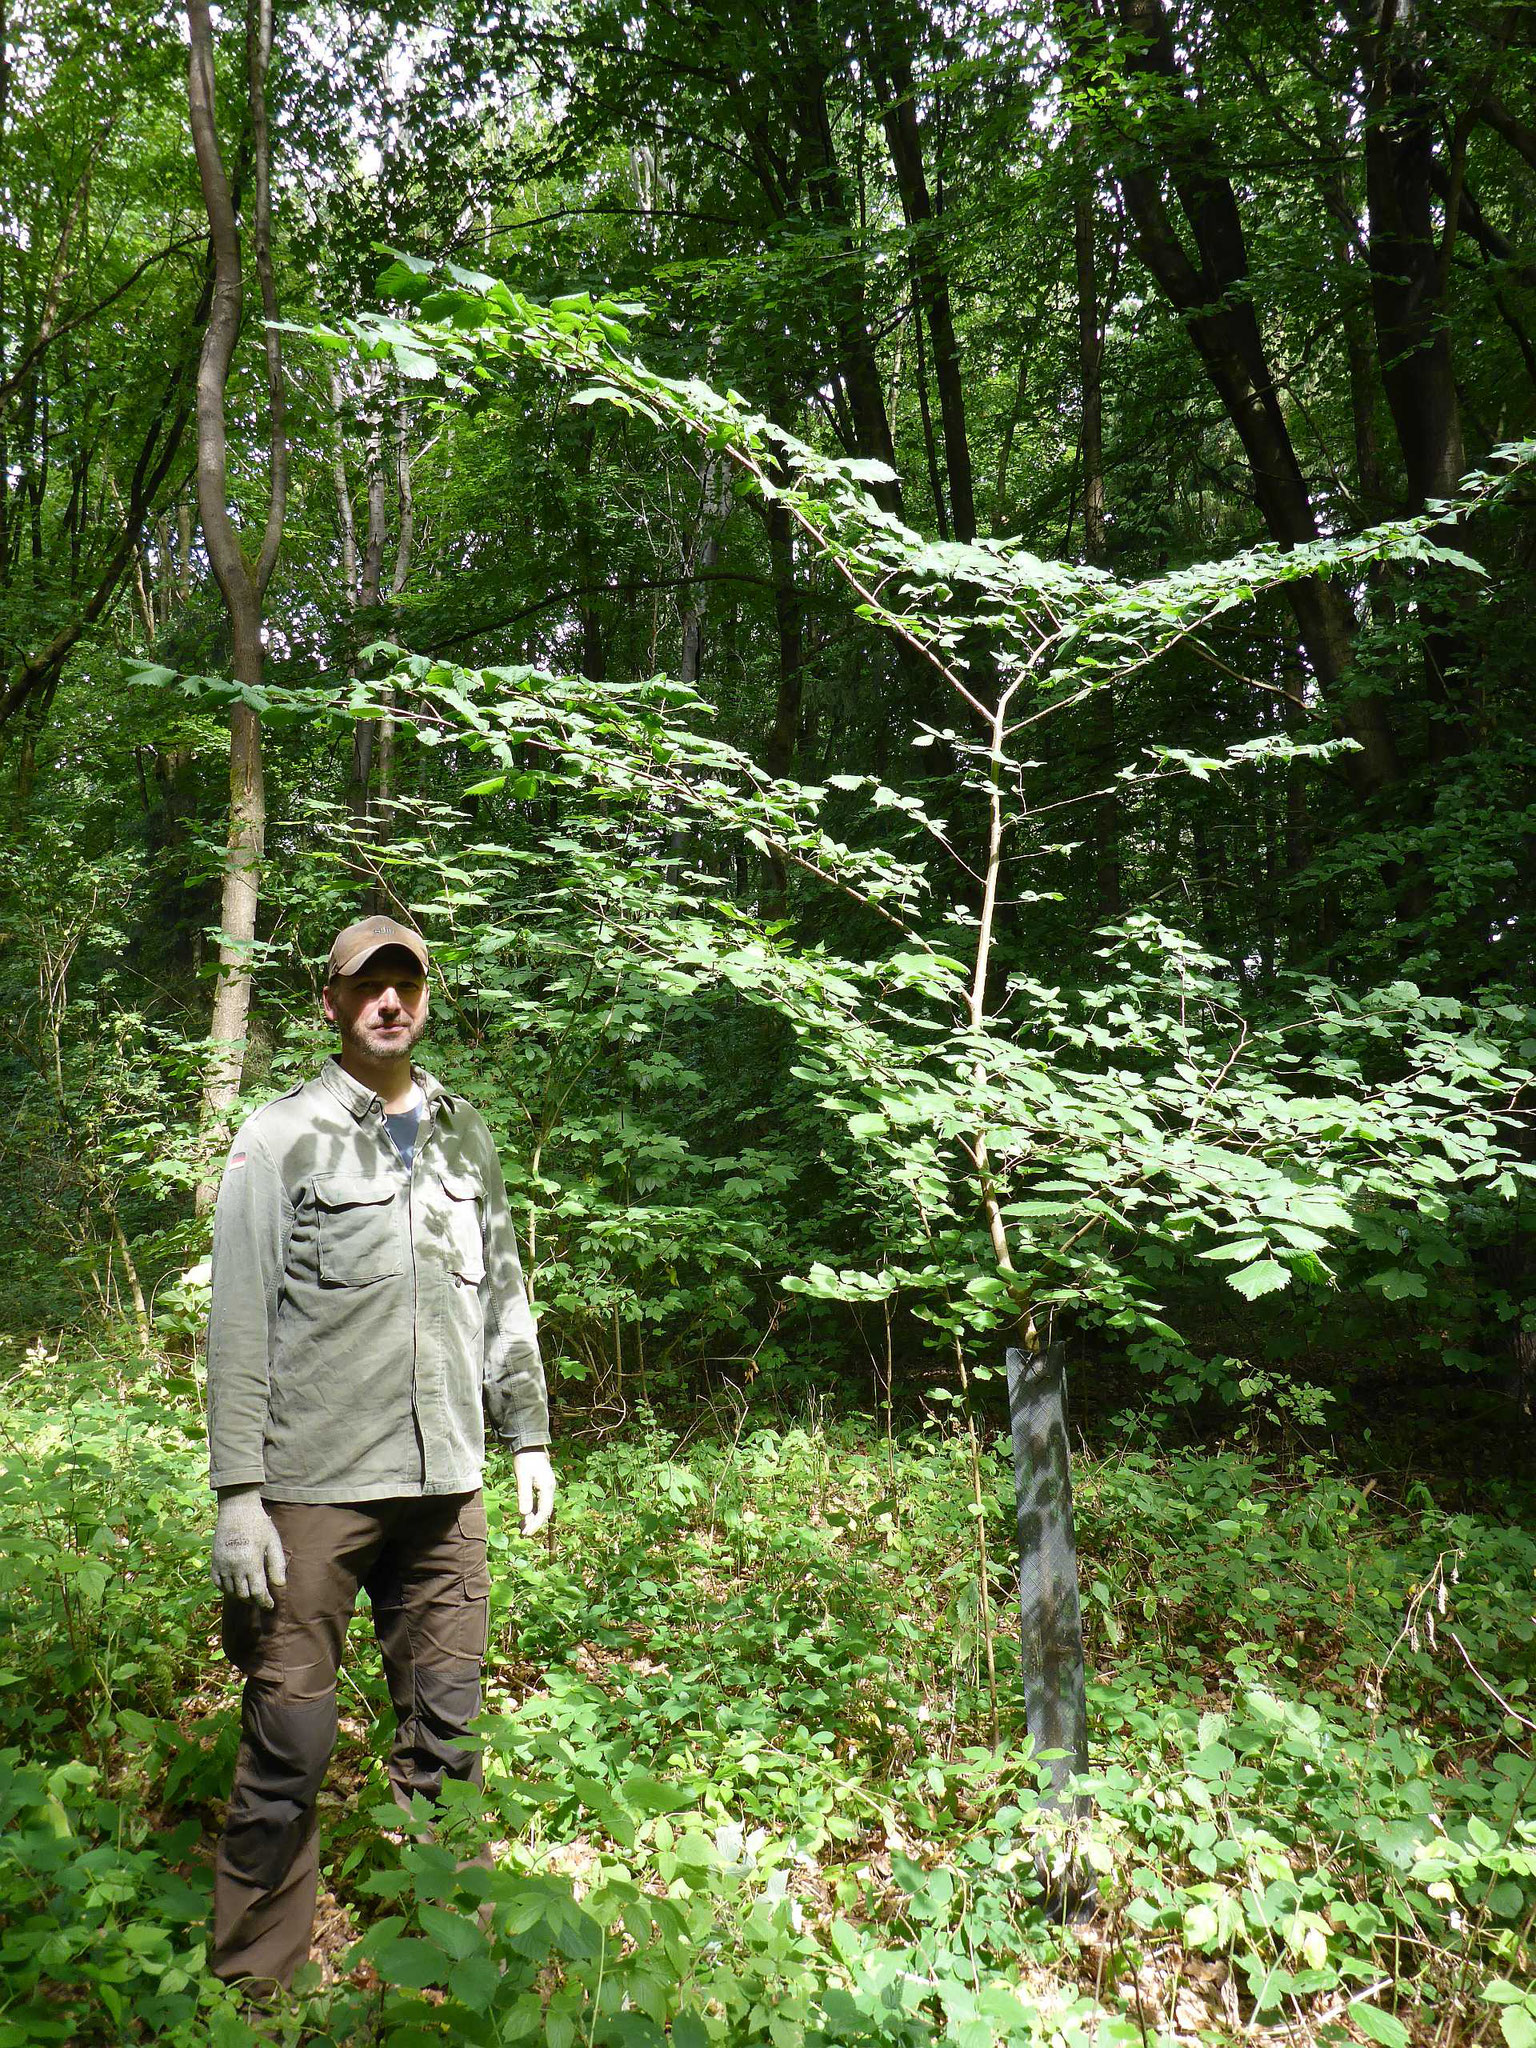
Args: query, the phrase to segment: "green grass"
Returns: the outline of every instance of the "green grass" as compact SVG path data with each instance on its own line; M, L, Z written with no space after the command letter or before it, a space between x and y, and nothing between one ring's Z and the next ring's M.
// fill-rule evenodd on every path
M485 1795L404 1841L383 1801L388 1705L364 1627L356 1632L326 1813L327 1889L315 1982L266 2027L292 2041L643 2043L1147 2043L1237 2039L1536 2045L1530 1970L1536 1902L1536 1778L1530 1728L1536 1545L1509 1513L1451 1514L1421 1486L1394 1500L1333 1468L1212 1452L1084 1458L1077 1469L1078 1525L1088 1631L1093 1818L1074 1837L1043 1807L1021 1723L1010 1581L1011 1485L1001 1452L982 1458L998 1707L993 1729L966 1440L932 1431L885 1443L865 1421L677 1438L642 1416L598 1446L563 1451L559 1525L548 1545L516 1538L503 1465L490 1475L493 1606ZM208 1839L233 1755L235 1688L218 1655L196 1390L155 1367L34 1356L11 1372L0 1461L0 2048L28 2042L247 2041L252 2031L203 1968ZM1064 1925L1038 1875L1072 1859L1097 1882L1096 1912ZM465 1849L490 1836L496 1869L460 1868Z

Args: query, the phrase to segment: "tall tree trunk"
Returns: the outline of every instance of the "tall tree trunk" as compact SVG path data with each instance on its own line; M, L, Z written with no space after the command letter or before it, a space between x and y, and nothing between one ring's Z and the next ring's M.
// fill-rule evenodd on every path
M779 655L779 677L773 725L764 749L764 766L774 778L784 778L791 767L798 742L803 689L803 613L794 573L793 528L786 508L776 500L763 505L769 538Z
M934 377L938 393L950 508L955 536L965 543L976 538L975 488L968 435L961 360L952 307L948 272L940 242L939 216L930 194L910 60L904 50L877 52L876 62L882 65L882 120L908 229L912 235L912 265L920 318L926 318L932 343Z
M190 501L184 496L179 495L176 502L177 542L176 575L176 591L183 610L190 604L192 592L193 513Z
M1085 180L1074 199L1074 236L1081 413L1079 442L1085 557L1090 564L1102 565L1106 555L1106 505L1103 446L1103 383L1104 319L1100 303L1095 242L1095 212L1091 188ZM1117 918L1123 909L1119 841L1119 803L1114 780L1118 763L1115 706L1112 687L1099 689L1089 700L1091 775L1106 793L1096 799L1094 809L1094 862L1098 914L1105 919Z
M895 453L874 346L869 329L864 280L864 255L856 236L826 100L826 75L819 55L813 55L815 27L799 21L802 58L794 116L809 158L807 181L812 213L830 230L840 249L840 259L826 280L826 296L838 342L841 372L860 455L896 468ZM871 486L873 495L890 510L900 511L900 485L894 481ZM791 8L798 21L803 9Z
M383 563L387 537L387 507L381 421L375 416L369 423L365 445L366 521L363 547L357 573L356 604L366 631L377 632L382 594ZM378 721L364 716L354 724L350 800L354 832L360 836L367 828Z
M382 380L371 379L364 394L371 415L365 425L364 458L366 517L363 546L360 558L351 482L345 457L344 396L339 373L331 372L330 397L336 432L332 469L342 560L342 594L350 617L347 628L346 667L350 676L358 676L358 611L373 614L361 630L377 629L387 525L386 495L382 451L382 428L375 403L382 397ZM368 825L377 721L365 715L354 722L347 796L354 841L361 841Z
M1451 496L1466 469L1444 293L1459 204L1462 164L1454 166L1445 202L1444 242L1435 233L1433 194L1437 108L1428 93L1423 56L1416 46L1411 0L1385 0L1373 43L1364 145L1372 298L1382 379L1403 459L1412 509L1420 509L1428 498Z
M597 574L591 531L594 496L589 483L596 452L597 423L590 413L580 432L576 471L582 486L576 510L575 557L578 585L578 620L581 638L580 673L591 681L603 681L607 675L607 654L601 614L594 601L598 591Z
M932 418L923 332L923 313L915 277L911 311L914 345L915 386L918 399L926 465L937 530L941 539L950 539L950 527L939 463Z
M1361 295L1353 287L1353 277L1358 274L1361 227L1347 194L1342 166L1345 139L1328 133L1328 144L1339 152L1340 159L1328 174L1323 189L1341 298L1355 463L1355 496L1362 515L1369 522L1386 516L1387 494L1381 470L1376 427L1376 387L1375 364L1369 333L1369 316Z
M1286 765L1283 843L1283 887L1288 903L1288 936L1293 959L1302 955L1314 937L1320 945L1323 941L1324 912L1319 898L1314 919L1300 880L1312 860L1312 833L1306 760L1293 758ZM1301 661L1294 651L1288 654L1281 678L1284 695L1280 704L1283 728L1290 738L1300 740L1308 718Z
M398 401L395 416L395 459L397 506L397 543L389 590L392 617L412 571L415 533L415 507L413 483L413 458L410 451L410 406L406 400ZM392 836L394 817L396 730L393 691L389 691L379 720L375 754L377 789L374 826L375 844L382 849ZM383 887L376 891L375 908L386 908Z
M246 60L255 178L254 248L265 314L270 439L267 516L256 566L248 567L229 509L225 391L242 320L244 287L241 232L218 140L213 32L208 0L188 0L190 124L214 257L213 294L196 380L198 506L207 550L230 622L233 678L249 688L260 687L263 666L262 605L281 541L285 503L287 454L281 368L270 242L270 151L264 95L272 43L272 0L248 0ZM219 962L202 1099L205 1124L224 1113L237 1097L243 1071L266 814L259 714L242 702L231 709L230 802L221 898ZM199 1188L200 1207L211 1199L212 1186Z
M698 579L713 570L718 559L721 530L730 508L730 475L727 465L716 456L707 457L701 481L699 519L690 542L684 567L688 580L683 589L679 677L685 684L696 685L702 671L705 620L707 612L707 586Z
M1181 318L1246 455L1257 505L1272 539L1286 549L1317 539L1319 530L1308 487L1294 450L1265 350L1253 302L1242 223L1232 183L1218 165L1210 126L1185 97L1171 31L1161 0L1115 0L1121 25L1130 35L1124 63L1133 76L1162 83L1188 117L1135 134L1122 149L1115 175L1137 233L1137 253ZM1336 585L1310 578L1286 586L1304 649L1338 728L1357 741L1360 751L1346 755L1346 770L1359 795L1371 794L1401 779L1396 743L1380 697L1350 692L1345 685L1357 624L1352 604ZM1161 165L1169 177L1195 244L1199 264L1190 259L1169 215L1145 134L1155 134Z
M1370 80L1364 145L1373 308L1383 383L1404 465L1410 509L1421 510L1428 500L1453 496L1466 466L1445 291L1460 211L1469 118L1456 124L1445 185L1443 231L1437 238L1434 219L1435 141L1439 117L1413 19L1413 0L1384 0L1370 55ZM1467 651L1466 632L1443 601L1421 606L1425 624L1424 673L1430 708L1430 756L1437 760L1465 751L1471 743L1461 671Z
M760 506L769 538L779 656L779 672L773 724L763 751L763 765L775 779L788 776L799 740L804 680L804 633L803 612L794 574L793 526L785 506L776 499ZM787 910L787 868L782 856L775 852L768 855L764 915L781 918Z
M1027 344L1021 351L1013 396L1000 441L997 472L993 493L991 528L994 537L1001 537L1006 530L1008 505L1007 486L1013 443L1028 394L1029 372L1033 354L1032 348ZM1029 340L1033 339L1033 320Z
M722 49L725 92L768 209L776 220L786 223L809 215L836 253L818 275L821 304L832 333L836 360L834 374L846 397L855 453L895 468L894 444L866 304L864 251L838 157L826 97L827 61L814 0L788 0L782 18L781 64L774 78L739 68L739 52ZM901 512L900 485L895 481L871 485L872 494L887 510ZM787 129L792 147L782 147Z

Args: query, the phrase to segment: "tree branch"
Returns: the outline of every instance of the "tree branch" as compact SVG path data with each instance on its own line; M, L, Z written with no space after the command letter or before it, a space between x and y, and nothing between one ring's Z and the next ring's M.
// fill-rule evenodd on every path
M16 368L0 384L0 408L5 406L48 349L68 335L98 318L129 290L147 270L181 250L195 246L207 238L197 233L180 238L141 260L123 280L101 299L48 331L40 333Z

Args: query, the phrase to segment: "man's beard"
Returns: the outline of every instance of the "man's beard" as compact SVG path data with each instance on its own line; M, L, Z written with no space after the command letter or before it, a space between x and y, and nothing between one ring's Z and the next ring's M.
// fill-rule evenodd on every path
M403 1058L415 1047L425 1032L427 1020L423 1015L414 1022L404 1018L405 1030L385 1034L377 1028L359 1024L338 1026L344 1046L372 1060L389 1060Z

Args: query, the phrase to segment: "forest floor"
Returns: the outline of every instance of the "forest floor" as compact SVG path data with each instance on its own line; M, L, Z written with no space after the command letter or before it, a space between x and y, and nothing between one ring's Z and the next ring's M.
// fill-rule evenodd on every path
M1008 1468L1001 1443L980 1453L991 1627L981 1599L971 1451L952 1426L884 1438L866 1418L786 1426L747 1415L683 1441L647 1414L562 1455L560 1514L547 1543L517 1538L504 1464L490 1471L492 1606L486 1785L432 1831L398 1824L381 1776L390 1713L365 1623L343 1682L341 1740L324 1800L325 1883L317 1961L281 2012L244 2016L204 1969L209 1850L236 1738L237 1686L219 1654L197 1389L176 1366L36 1347L8 1352L0 1454L0 2044L212 2041L616 2043L1027 2043L1056 2048L1254 2040L1534 2048L1536 1544L1521 1502L1492 1490L1478 1513L1454 1511L1421 1482L1363 1481L1328 1461L1225 1450L1084 1452L1075 1476L1089 1659L1092 1818L1075 1835L1041 1805L1019 1704ZM1069 1855L1097 1887L1092 1908L1067 1916L1040 1881ZM492 1868L465 1862L489 1838Z

